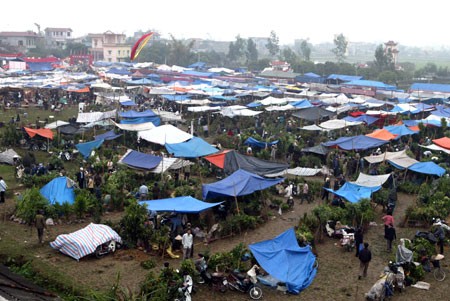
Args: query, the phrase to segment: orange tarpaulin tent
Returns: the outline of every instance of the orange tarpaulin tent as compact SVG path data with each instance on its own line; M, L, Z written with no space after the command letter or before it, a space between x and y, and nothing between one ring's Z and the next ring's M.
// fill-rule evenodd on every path
M395 135L389 132L388 130L384 129L378 129L380 130L375 130L375 131L371 133L366 135L368 137L374 138L387 141L395 139L398 135Z
M446 149L450 149L450 138L446 137L441 138L432 140L433 143L437 145Z
M52 139L53 139L53 132L49 129L33 129L25 127L24 128L28 135L32 138L37 135L38 135L45 138Z
M218 153L209 155L204 157L206 160L212 163L218 167L223 169L224 168L225 160L225 155L231 150L224 150Z
M89 87L84 87L84 88L72 90L73 89L66 90L69 92L82 93L86 93L90 92L90 91Z

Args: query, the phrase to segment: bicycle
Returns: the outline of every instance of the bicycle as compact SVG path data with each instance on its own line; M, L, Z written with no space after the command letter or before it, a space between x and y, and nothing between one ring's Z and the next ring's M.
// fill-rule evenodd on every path
M440 254L431 257L431 267L433 270L433 275L436 280L440 282L446 279L446 275L445 271L441 268L440 262L444 257L444 255Z

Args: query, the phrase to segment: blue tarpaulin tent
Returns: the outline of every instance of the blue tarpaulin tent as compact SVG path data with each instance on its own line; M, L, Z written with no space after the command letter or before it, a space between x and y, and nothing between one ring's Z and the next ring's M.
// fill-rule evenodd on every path
M161 120L159 116L155 116L151 117L144 117L130 118L122 119L120 122L120 124L138 124L142 123L151 122L156 126L158 126L161 124Z
M161 157L155 156L148 154L143 153L136 151L131 151L126 154L126 156L122 158L121 162L131 167L140 169L144 169L148 170L153 169L158 166L162 159Z
M159 212L165 212L188 213L199 213L203 211L218 205L223 202L211 203L204 202L190 196L180 196L182 197L169 198L165 199L151 200L140 201L139 204L146 204L148 209Z
M343 119L347 121L354 122L363 122L367 124L367 125L371 125L372 124L378 120L378 118L368 115L362 115L357 117L347 116L343 118Z
M323 188L347 200L352 203L355 203L365 198L371 198L372 193L377 191L382 188L380 187L382 186L368 187L362 186L352 183L346 182L341 188L336 191L333 190L329 188Z
M323 143L324 146L329 147L338 147L345 150L364 150L380 146L387 143L388 141L378 139L361 135L356 136L346 137L341 137L333 141L330 141Z
M250 194L256 191L262 190L270 187L282 182L285 178L273 179L267 179L252 173L239 169L226 178L220 181L214 183L202 185L203 199L212 198L222 196L242 196Z
M263 149L270 146L278 144L278 142L280 141L276 140L272 142L262 142L251 137L250 137L245 140L244 145L249 145L254 147L263 148Z
M93 149L99 148L103 143L105 141L101 139L102 140L94 140L89 142L76 144L75 146L85 159L89 157Z
M317 270L315 266L316 257L312 252L310 246L303 247L299 247L293 227L273 239L249 245L250 250L261 267L273 277L285 283L289 292L298 294L310 285L316 276Z
M43 187L40 190L41 195L45 198L52 204L56 203L61 204L66 203L73 204L75 199L75 195L73 185L73 181L66 177L57 177L49 182Z
M440 177L445 174L446 170L433 162L429 161L430 162L419 162L412 165L408 167L408 169L416 172L424 174L435 175Z
M398 139L402 136L416 134L418 133L418 131L414 131L408 128L407 126L403 125L392 125L390 126L386 126L383 128L387 130L391 133L395 135L398 135L396 139Z
M212 154L217 153L219 150L212 146L204 140L198 137L194 137L186 142L171 144L165 144L167 151L175 157L192 158L196 158L206 156Z
M129 111L119 113L119 116L123 118L134 118L149 117L153 117L158 115L151 110L147 110L142 112L138 112L133 110L129 110Z
M106 132L102 134L94 136L95 140L113 140L123 135L121 134L117 134L113 131L115 130L111 130L111 131Z

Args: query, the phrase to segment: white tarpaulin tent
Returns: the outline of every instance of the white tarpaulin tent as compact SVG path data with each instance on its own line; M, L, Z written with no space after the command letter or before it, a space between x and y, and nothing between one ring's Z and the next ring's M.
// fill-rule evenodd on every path
M372 156L367 156L363 158L370 163L380 163L384 161L389 161L396 165L397 165L403 168L407 168L412 165L420 161L418 161L412 158L407 155L405 150L397 152L386 152L380 155Z
M162 125L150 130L144 131L138 131L138 138L140 138L150 142L162 145L165 145L166 143L171 144L184 142L192 138L193 135L187 133L169 124L167 125Z
M269 105L280 105L288 103L286 98L277 98L270 96L260 101L261 104L264 105L268 106Z
M447 153L445 154L450 154L450 150L446 149L435 144L432 144L427 146L423 145L419 145L419 146L430 150L437 151L441 151Z
M336 119L334 120L330 120L320 123L319 126L323 128L331 130L344 128L346 127L358 125L362 124L364 122L353 122L344 120Z
M46 129L55 129L61 126L67 125L71 123L65 121L57 120L57 121L50 123L46 125L45 126Z
M222 108L218 107L203 106L200 106L196 107L188 107L188 111L193 112L201 112L214 111L218 111Z
M375 187L383 185L387 180L389 178L390 174L378 175L369 175L362 173L360 173L356 181L352 182L351 183L366 187Z
M315 125L311 125L305 126L299 129L302 129L300 130L315 131L330 131L327 129L325 129L318 126L314 124Z
M12 149L8 149L3 152L0 153L0 163L5 163L11 165L15 164L14 163L14 158L22 158Z
M115 118L116 116L116 110L112 110L112 111L103 112L99 112L79 113L78 114L76 122L79 123L91 123L97 121L103 120L104 119Z
M311 168L301 167L297 167L292 169L288 169L279 173L273 174L267 174L264 176L269 177L276 177L283 176L287 174L297 176L307 177L308 176L314 176L321 172L322 170L323 169Z
M130 131L144 131L153 129L155 126L152 122L148 122L136 124L122 124L116 123L112 121L115 126L123 130Z

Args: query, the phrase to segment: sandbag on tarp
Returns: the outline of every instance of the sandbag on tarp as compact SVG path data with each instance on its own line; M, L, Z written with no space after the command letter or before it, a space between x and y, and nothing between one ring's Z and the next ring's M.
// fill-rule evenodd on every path
M120 243L122 242L121 237L110 227L106 225L92 223L84 228L72 233L58 235L55 241L51 242L50 246L54 249L58 250L62 253L71 257L78 261L83 257L94 253L97 247L107 242L112 241Z
M294 229L292 228L272 239L249 245L250 250L261 267L273 277L285 283L289 292L297 294L304 290L311 284L315 277L317 272L315 265L316 258L312 251L310 246L302 247L299 246L296 238Z
M45 198L52 204L56 203L62 205L60 204L66 203L73 204L75 200L74 181L67 177L57 177L48 183L40 189L41 195Z
M180 196L182 197L168 198L164 199L152 200L139 201L140 205L146 204L148 209L159 212L165 212L188 213L199 213L206 210L219 205L223 202L209 203L201 201L190 196Z
M235 172L226 178L220 181L208 184L202 184L203 198L204 200L210 198L218 197L223 196L242 196L250 194L256 191L263 190L270 187L282 182L285 178L273 179L267 179L252 173L240 169Z
M15 164L14 163L14 158L22 158L12 149L8 149L3 152L0 153L0 163L5 163L11 165Z

